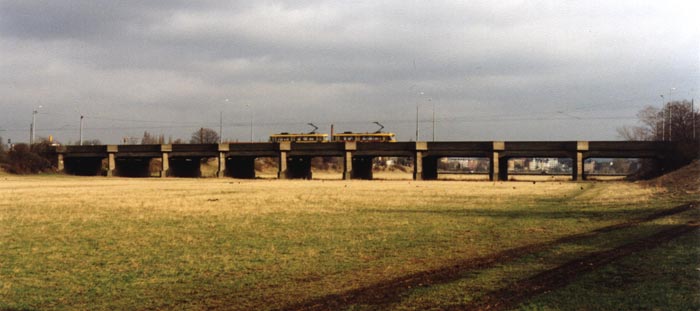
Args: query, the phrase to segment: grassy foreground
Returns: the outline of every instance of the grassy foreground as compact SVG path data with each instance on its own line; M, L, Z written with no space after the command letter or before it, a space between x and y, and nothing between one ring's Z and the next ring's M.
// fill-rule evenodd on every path
M311 181L207 179L132 179L55 176L17 177L4 175L0 177L0 309L224 309L245 310L277 309L325 296L367 286L402 275L443 267L456 261L490 255L503 250L583 232L641 217L698 198L664 193L663 188L643 187L632 183L516 182ZM483 271L476 277L405 294L403 301L385 306L394 310L442 306L502 286L507 278L524 277L584 251L613 247L607 239L585 245L562 246L540 256L551 260L523 258L524 264ZM656 229L651 225L614 236L619 243ZM698 218L696 210L673 218L659 221L658 225ZM525 307L549 305L552 297ZM372 308L355 304L354 309Z

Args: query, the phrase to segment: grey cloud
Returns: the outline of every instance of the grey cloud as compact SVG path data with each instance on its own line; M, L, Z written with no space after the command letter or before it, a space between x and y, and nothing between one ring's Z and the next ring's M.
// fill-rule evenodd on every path
M162 131L186 137L188 129L177 128L178 122L213 122L221 111L226 113L233 137L249 115L244 105L254 106L260 135L311 121L344 123L361 129L372 121L384 121L404 139L411 138L416 103L421 107L421 119L426 118L433 103L437 106L441 139L480 139L513 138L546 139L579 135L589 124L573 119L561 123L559 111L594 117L616 113L634 116L635 110L658 99L658 94L673 86L688 97L698 95L698 31L689 29L674 3L667 5L639 6L635 3L431 2L383 2L271 1L246 3L220 1L0 1L0 89L5 97L0 107L13 114L26 116L32 107L44 102L46 113L56 114L44 124L58 129L70 120L77 102L91 113L129 119L169 119L174 127ZM537 125L500 118L498 130L478 132L473 119L538 115ZM590 137L614 138L616 123L597 126ZM1 116L0 127L25 127L25 122ZM619 104L621 100L641 98L638 102ZM220 103L226 97L234 99L227 107ZM555 136L547 130L562 127ZM108 126L120 124L94 120ZM110 137L120 134L101 132Z

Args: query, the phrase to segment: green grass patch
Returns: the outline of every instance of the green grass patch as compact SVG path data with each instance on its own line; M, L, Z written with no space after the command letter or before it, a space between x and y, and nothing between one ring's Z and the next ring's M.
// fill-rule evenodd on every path
M688 198L661 196L656 190L625 183L504 183L379 181L242 181L227 179L146 179L43 177L8 177L0 186L0 309L79 309L102 310L125 309L273 309L366 286L403 275L442 267L462 259L483 256L514 247L551 240L648 215ZM502 267L501 271L480 271L475 277L476 283L443 285L420 289L396 308L448 304L468 300L475 295L464 295L463 288L495 289L512 276L522 277L566 259L554 250L549 255L522 259L530 265ZM573 255L610 246L601 241L588 245L564 246L560 252Z
M535 297L517 308L521 310L572 310L576 309L599 310L700 310L700 235L695 231L658 248L633 255L608 265L597 271L583 276L578 280L559 290Z

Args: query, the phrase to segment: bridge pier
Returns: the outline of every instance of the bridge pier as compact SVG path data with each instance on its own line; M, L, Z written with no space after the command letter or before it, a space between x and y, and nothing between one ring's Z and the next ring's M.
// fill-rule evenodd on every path
M107 167L107 176L110 177L115 176L116 165L115 156L115 155L118 151L118 146L116 145L107 145L108 160Z
M163 178L167 177L169 173L170 166L169 165L169 154L172 150L172 146L168 144L169 145L161 145L161 164L160 177Z
M353 159L352 152L346 151L343 158L343 178L344 180L348 180L352 179L354 171L353 164Z
M345 151L343 157L343 179L348 180L352 179L354 175L353 158L353 152L357 149L356 142L345 142L344 147Z
M61 173L65 172L65 169L64 156L62 152L58 152L60 153L57 153L56 162L56 167L58 172Z
M279 148L278 167L278 179L288 179L288 154L291 149L291 142L280 142L278 148Z
M508 180L507 171L507 158L501 159L501 154L505 149L505 143L502 141L493 141L492 144L492 153L490 159L489 157L490 163L489 178L491 181Z
M218 144L218 161L217 178L221 178L226 176L226 154L229 150L229 144Z
M588 151L589 147L588 141L577 141L577 148L575 157L573 160L574 164L572 168L572 180L576 181L577 180L585 180L584 171L583 166L584 168L584 159L583 152Z
M415 142L414 155L414 165L413 180L423 180L423 153L428 150L427 146L427 142Z

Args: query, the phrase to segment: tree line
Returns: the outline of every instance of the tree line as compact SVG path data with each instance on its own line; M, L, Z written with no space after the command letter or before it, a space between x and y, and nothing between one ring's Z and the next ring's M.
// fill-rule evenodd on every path
M636 125L624 125L616 130L622 139L638 141L667 141L683 143L688 143L693 150L686 150L690 157L696 158L700 156L696 143L700 142L700 128L697 124L700 118L700 114L695 108L693 101L682 100L666 102L661 108L648 106L640 110L637 115L638 121ZM23 174L51 171L56 166L52 163L51 150L53 142L47 139L41 139L36 143L31 145L25 144L17 144L10 147L0 143L0 168L12 173ZM168 138L167 144L215 144L221 141L219 134L211 128L201 128L192 132L189 141ZM166 140L163 134L155 135L145 130L142 139L127 142L135 144L165 144ZM98 139L82 141L84 145L102 145Z
M626 125L617 129L618 134L623 138L627 140L640 141L662 141L685 142L698 142L700 138L700 129L697 124L700 114L695 111L694 102L686 100L666 102L661 108L648 106L639 111L637 115L638 119L638 125Z
M220 142L220 136L216 131L210 128L200 128L192 133L189 142L179 138L174 140L170 137L166 140L164 134L154 135L147 131L146 130L140 140L141 141L127 138L122 139L122 143L129 144L150 144L188 144L186 143L195 144L214 144Z

